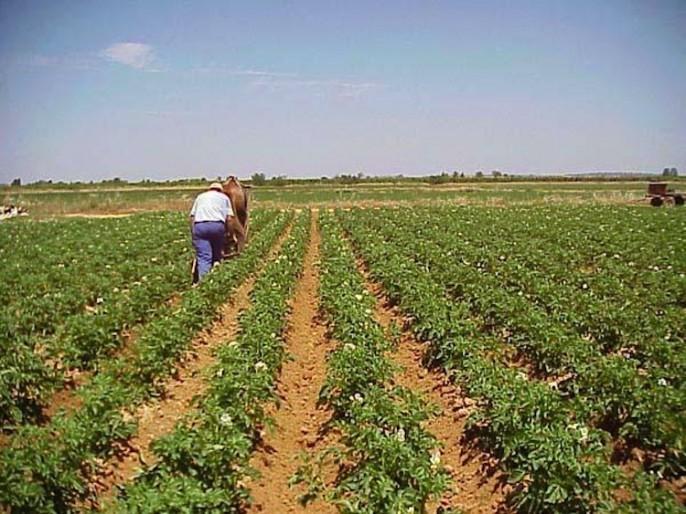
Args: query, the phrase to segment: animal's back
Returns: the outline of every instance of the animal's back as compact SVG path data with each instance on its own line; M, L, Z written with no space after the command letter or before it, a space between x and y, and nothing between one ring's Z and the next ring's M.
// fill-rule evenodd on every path
M248 195L246 190L235 177L230 177L223 187L224 191L229 197L231 201L235 216L237 217L240 224L245 228L248 221Z

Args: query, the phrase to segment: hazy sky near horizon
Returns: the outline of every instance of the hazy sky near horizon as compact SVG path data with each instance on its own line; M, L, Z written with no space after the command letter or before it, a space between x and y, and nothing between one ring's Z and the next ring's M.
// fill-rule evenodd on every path
M367 174L424 174L447 170L493 170L539 173L620 170L658 171L667 166L686 172L686 0L638 1L629 0L413 1L125 1L0 0L0 180L86 180L118 177L130 179L249 174L255 171L301 177L363 171Z

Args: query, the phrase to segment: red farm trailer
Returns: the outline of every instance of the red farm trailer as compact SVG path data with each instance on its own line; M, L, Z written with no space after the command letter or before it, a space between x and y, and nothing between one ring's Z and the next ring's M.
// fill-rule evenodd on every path
M648 192L646 196L649 200L651 205L655 207L659 207L663 205L664 202L671 202L676 206L680 206L684 205L684 195L681 193L668 188L668 184L665 182L650 182L648 185Z

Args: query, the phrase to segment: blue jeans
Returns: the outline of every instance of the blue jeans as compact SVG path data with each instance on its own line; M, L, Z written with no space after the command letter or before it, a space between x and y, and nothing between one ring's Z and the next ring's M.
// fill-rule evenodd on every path
M225 238L225 226L223 222L202 222L193 224L192 238L192 242L196 252L198 275L200 279L211 269L214 263L221 261Z

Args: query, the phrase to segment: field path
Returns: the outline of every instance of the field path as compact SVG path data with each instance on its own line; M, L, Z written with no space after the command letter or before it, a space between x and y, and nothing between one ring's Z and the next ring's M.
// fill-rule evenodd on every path
M91 485L101 505L106 502L116 494L116 487L130 480L139 471L143 464L152 464L155 460L150 447L153 441L172 431L174 427L191 408L193 399L203 394L208 386L204 373L216 363L215 351L218 347L236 336L240 313L250 306L250 296L258 271L249 277L235 290L231 299L223 305L219 319L202 332L193 342L177 372L176 376L166 384L164 394L161 399L141 405L132 415L138 422L138 431L115 457L104 463ZM277 256L291 229L290 224L279 237L262 265Z
M420 394L429 402L440 409L438 414L429 419L425 428L441 443L441 460L451 477L450 488L439 501L427 505L427 513L436 513L451 508L470 514L481 514L505 512L505 496L507 488L504 475L498 471L497 464L492 457L467 442L464 437L466 420L473 402L459 391L440 370L429 370L423 364L424 344L417 340L409 330L403 329L405 321L398 309L391 305L381 285L372 280L363 262L358 260L358 268L365 278L365 284L369 292L377 298L375 318L385 330L394 325L402 329L397 350L389 357L403 369L393 377L396 383Z
M311 226L311 241L305 257L303 274L296 287L285 341L291 358L284 363L278 382L278 394L281 399L281 406L272 410L275 426L273 431L267 430L262 441L251 460L251 465L261 473L258 478L248 483L254 500L247 513L298 513L302 512L323 513L336 512L334 507L318 499L304 507L298 501L298 495L304 491L289 487L288 481L301 463L300 454L307 451L312 452L318 442L323 426L331 415L325 408L317 406L318 395L325 378L327 346L326 328L318 318L320 236L317 223L317 211L313 211Z

